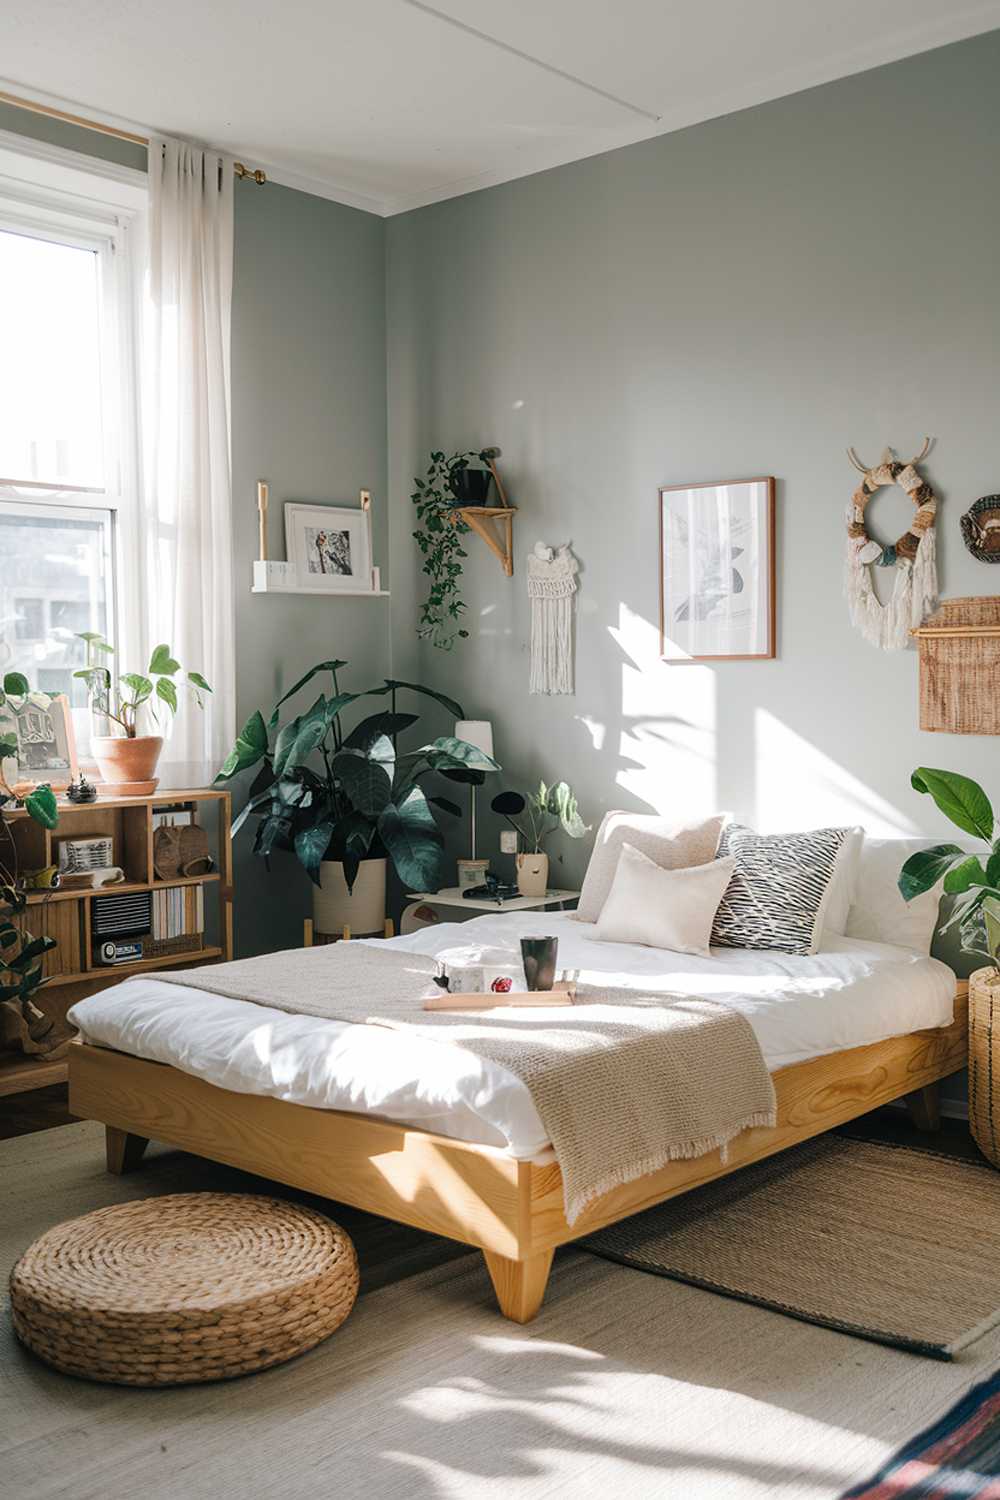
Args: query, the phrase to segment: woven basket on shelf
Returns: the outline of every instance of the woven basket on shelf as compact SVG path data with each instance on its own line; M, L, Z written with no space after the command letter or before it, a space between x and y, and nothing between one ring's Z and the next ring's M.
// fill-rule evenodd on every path
M980 1149L994 1166L1000 1167L1000 969L990 966L978 970L971 975L969 982L969 1119L971 1132Z
M104 1208L54 1227L33 1243L15 1266L10 1279L14 1329L20 1340L56 1369L90 1379L130 1385L159 1386L215 1380L262 1370L306 1351L330 1335L349 1314L358 1290L358 1266L353 1244L342 1228L313 1210L270 1197L206 1192L165 1196Z

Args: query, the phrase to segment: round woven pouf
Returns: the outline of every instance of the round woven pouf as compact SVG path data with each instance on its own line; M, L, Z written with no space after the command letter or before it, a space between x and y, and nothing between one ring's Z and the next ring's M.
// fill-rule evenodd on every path
M985 967L974 972L969 978L969 1005L968 1024L969 1118L970 1130L980 1149L994 1166L1000 1167L1000 970L994 967Z
M350 1313L358 1291L358 1262L351 1240L339 1226L311 1209L270 1197L206 1192L165 1196L102 1209L53 1227L30 1246L11 1272L11 1299L15 1333L24 1344L58 1370L96 1380L129 1385L158 1386L223 1379L265 1369L302 1353L330 1335Z

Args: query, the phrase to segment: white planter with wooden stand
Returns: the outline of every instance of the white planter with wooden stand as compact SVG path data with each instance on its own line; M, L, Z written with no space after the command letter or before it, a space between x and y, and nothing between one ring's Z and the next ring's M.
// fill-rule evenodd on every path
M361 861L352 891L348 890L342 863L335 861L322 861L320 868L321 885L312 887L314 928L317 933L328 936L340 936L347 927L353 936L383 936L385 920L386 857Z
M517 883L521 896L544 896L547 890L549 865L547 853L521 853L516 856Z

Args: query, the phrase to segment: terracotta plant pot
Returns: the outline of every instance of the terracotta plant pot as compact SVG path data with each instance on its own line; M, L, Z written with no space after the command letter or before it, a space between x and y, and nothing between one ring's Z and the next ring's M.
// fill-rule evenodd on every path
M110 736L106 737L92 737L91 746L102 779L108 790L127 787L137 795L153 793L158 783L155 772L163 745L162 736L143 736L133 738ZM148 787L148 792L142 793L138 791L139 786Z
M385 918L386 861L384 857L361 861L352 891L348 890L341 862L323 861L320 867L321 886L312 886L314 927L317 933L327 936L340 936L345 926L349 926L352 937L383 935Z
M516 856L517 881L518 889L523 896L543 896L547 892L549 863L547 853L521 853Z

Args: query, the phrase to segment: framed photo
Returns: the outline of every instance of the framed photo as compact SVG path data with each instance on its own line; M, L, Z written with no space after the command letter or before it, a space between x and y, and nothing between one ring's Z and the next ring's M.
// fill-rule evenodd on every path
M662 487L659 492L660 558L660 657L668 661L703 660L766 659L775 658L775 482L773 476L741 480Z
M329 593L372 592L371 522L369 510L289 502L284 505L287 560L295 565L298 587Z
M78 769L72 717L67 696L61 695L51 698L44 707L29 696L18 704L9 697L0 708L0 733L13 733L17 739L17 755L3 761L3 773L8 785L14 787L26 783L48 783L56 790L64 790L77 775Z

